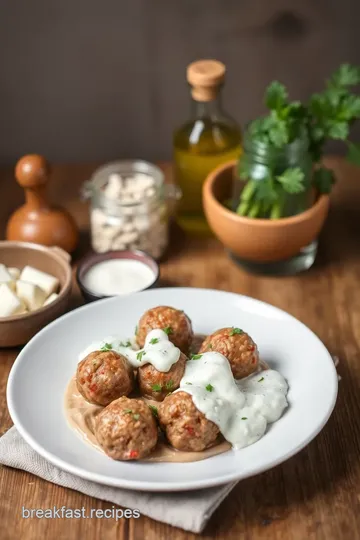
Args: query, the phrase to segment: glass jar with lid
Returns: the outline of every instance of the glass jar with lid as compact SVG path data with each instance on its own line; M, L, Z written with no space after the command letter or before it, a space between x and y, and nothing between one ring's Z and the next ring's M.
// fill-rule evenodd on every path
M83 187L83 197L89 199L91 203L90 212L91 238L92 248L97 252L102 252L127 249L139 249L146 252L157 260L162 256L168 244L168 234L169 218L172 207L171 203L180 198L180 190L171 184L165 184L164 174L160 168L148 162L127 160L112 162L96 169L91 178Z

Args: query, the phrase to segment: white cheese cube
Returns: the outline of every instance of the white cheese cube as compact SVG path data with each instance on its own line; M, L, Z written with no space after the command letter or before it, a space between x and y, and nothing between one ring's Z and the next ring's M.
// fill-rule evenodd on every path
M20 277L21 271L19 268L13 267L8 267L7 270L8 272L11 276L14 281L17 281Z
M21 300L18 298L7 284L2 284L0 287L0 317L6 317L23 313L26 311L25 307Z
M43 305L44 305L44 306L49 304L53 302L59 295L56 293L52 293L45 301Z
M46 299L46 295L45 291L38 286L33 283L25 282L27 281L18 280L16 283L16 291L17 295L22 301L30 312L38 309L43 306Z
M57 290L59 286L59 282L57 278L47 273L41 271L30 266L25 266L20 275L20 280L25 282L32 283L36 285L46 292L46 297L53 293Z
M15 284L13 278L4 264L0 264L0 284L7 284L11 289L15 290Z

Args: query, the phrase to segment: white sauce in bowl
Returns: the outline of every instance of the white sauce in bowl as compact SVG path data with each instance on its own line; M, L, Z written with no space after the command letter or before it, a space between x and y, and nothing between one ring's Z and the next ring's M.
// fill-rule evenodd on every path
M264 435L268 423L278 420L287 406L286 397L288 386L281 374L273 370L267 370L256 373L244 379L235 381L228 361L222 354L215 352L202 353L197 360L189 360L186 365L185 372L177 392L184 391L191 395L195 405L206 417L217 425L225 439L232 444L235 449L239 449L254 443Z
M154 283L156 276L152 269L147 265L137 260L129 259L110 259L98 263L94 265L87 271L82 279L84 286L90 291L96 294L101 295L112 296L133 293L147 288Z
M159 372L168 372L171 368L178 360L180 356L180 350L170 342L166 333L160 329L155 329L148 333L145 342L144 349L134 350L133 345L130 340L122 340L116 337L110 336L101 341L94 342L79 355L79 362L93 351L102 350L113 350L126 357L133 367L137 368L145 364L151 363Z

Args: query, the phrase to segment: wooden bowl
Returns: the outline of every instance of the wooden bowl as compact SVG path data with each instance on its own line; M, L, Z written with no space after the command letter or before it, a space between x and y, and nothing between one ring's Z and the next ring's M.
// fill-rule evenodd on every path
M276 220L264 219L253 219L241 216L227 209L221 202L227 199L231 198L233 181L236 164L235 160L218 167L209 175L204 184L203 191L203 202L205 214L212 230L219 240L235 255L244 260L257 263L276 262L288 259L296 255L299 251L317 238L322 228L327 216L330 200L328 195L322 195L318 196L313 206L307 210L297 215Z
M22 268L29 265L46 272L58 278L60 285L59 296L50 304L30 313L8 317L0 318L0 347L10 347L22 345L32 338L42 328L65 312L70 298L72 281L72 274L69 255L59 247L46 247L31 243L12 241L0 241L0 262L8 266Z

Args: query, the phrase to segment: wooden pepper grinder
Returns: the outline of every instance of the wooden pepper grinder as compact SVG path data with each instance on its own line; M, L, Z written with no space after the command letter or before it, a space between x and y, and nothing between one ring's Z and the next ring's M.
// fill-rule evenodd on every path
M73 219L66 210L50 205L46 196L46 186L48 182L50 171L48 164L43 156L34 154L23 156L18 162L15 169L15 176L19 185L25 189L25 204L19 208L13 213L8 222L6 235L8 240L32 242L48 246L58 246L70 253L75 250L78 240L78 229Z

